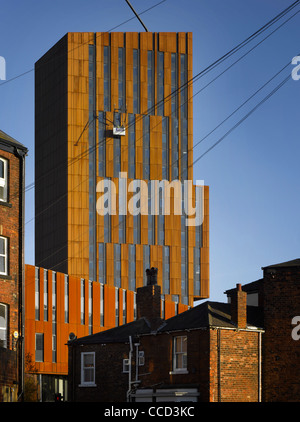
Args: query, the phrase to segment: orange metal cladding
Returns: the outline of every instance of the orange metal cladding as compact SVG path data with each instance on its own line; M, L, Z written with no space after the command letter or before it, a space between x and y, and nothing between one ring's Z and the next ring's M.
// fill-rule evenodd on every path
M52 353L52 332L53 328L52 309L52 270L47 270L48 280L47 302L48 318L44 320L44 269L39 267L39 293L36 297L35 286L35 266L25 265L25 354L29 353L38 373L43 374L51 374L66 375L68 371L68 350L66 345L71 331L78 337L89 335L89 288L88 280L85 282L84 317L85 324L81 324L80 288L81 284L81 278L69 276L69 294L68 298L69 308L69 322L65 322L65 274L56 271L56 362L53 362ZM116 288L107 284L103 285L97 282L92 282L92 333L99 332L116 326ZM126 298L126 322L134 321L135 292L127 290L125 294ZM44 357L43 362L35 362L35 333L44 334ZM118 289L119 310L118 319L118 325L123 324L123 289ZM165 304L165 318L169 318L175 315L175 303L166 299ZM104 325L101 327L100 318L101 286L103 286L104 300L103 299ZM38 298L39 318L35 318L35 302ZM178 313L187 309L186 305L178 304Z

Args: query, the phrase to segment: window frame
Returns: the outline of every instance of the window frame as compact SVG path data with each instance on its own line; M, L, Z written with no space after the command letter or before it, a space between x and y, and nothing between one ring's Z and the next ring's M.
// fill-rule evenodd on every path
M0 236L0 239L3 239L4 241L4 254L0 253L0 256L3 257L4 257L4 267L5 265L4 272L0 270L0 276L7 276L9 275L8 262L9 264L8 257L8 250L9 252L8 243L8 238L4 236Z
M8 203L8 161L6 158L0 157L0 161L3 162L4 166L4 177L0 177L0 187L3 187L4 189L4 194L3 199L0 195L0 202Z
M84 387L96 386L95 382L96 374L95 370L96 368L95 364L96 360L95 356L95 352L81 352L81 376L80 381L81 381L79 386ZM90 369L90 367L85 367L84 364L84 358L86 355L90 355L93 356L93 361L92 365L93 373L92 371L93 376L93 380L91 381L85 381L84 374L85 376L85 369Z
M4 319L5 323L5 327L4 328L0 327L0 331L1 329L4 333L4 335L3 346L0 346L2 348L7 349L8 347L8 314L9 316L8 309L8 305L4 303L0 303L0 306L4 308L5 315Z
M44 333L35 333L35 361L38 362L44 362ZM42 349L37 349L37 341L38 337L41 341L42 339ZM37 360L37 350L41 352L42 354L42 358Z
M171 373L188 373L187 368L187 337L186 335L182 335L180 336L174 336L172 340L173 340L173 348L172 352L173 364L173 372ZM181 366L177 366L178 362L177 356L181 355L183 359L182 361L183 363ZM177 340L181 338L181 345L180 350L177 350ZM186 343L186 350L183 349L183 339L185 339ZM184 360L185 360L185 364L184 365ZM185 359L184 358L185 355Z

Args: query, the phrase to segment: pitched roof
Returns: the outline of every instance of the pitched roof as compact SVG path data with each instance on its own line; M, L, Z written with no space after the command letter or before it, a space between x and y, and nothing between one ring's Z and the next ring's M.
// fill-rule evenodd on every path
M299 267L300 265L300 258L288 261L281 263L276 264L267 266L266 267L262 267L262 269L272 268L289 267Z
M242 290L248 293L253 292L257 292L259 289L260 284L263 282L263 279L260 279L255 281L242 285ZM229 295L236 291L236 288L231 288L233 289L229 289L224 292L225 294Z
M98 344L115 343L119 343L128 342L130 336L134 337L140 334L147 334L151 332L150 325L146 319L147 318L142 318L126 324L103 331L87 336L76 339L68 344Z
M184 312L165 321L165 324L157 331L160 332L200 328L211 328L215 327L232 328L236 328L235 324L231 320L231 304L226 303L207 301L199 305ZM250 326L259 328L263 326L262 319L262 313L260 308L253 306L247 306L247 324Z
M1 130L0 131L0 144L2 144L17 148L27 152L27 148L22 144Z
M76 339L68 342L69 345L90 344L124 343L129 341L129 336L135 337L140 335L153 333L157 334L166 332L181 331L191 329L211 328L215 327L226 328L236 328L236 325L231 321L230 304L217 302L207 301L199 305L175 316L166 320L161 320L161 326L154 332L151 330L150 325L146 318L141 318L135 321L107 330L87 336ZM250 327L259 328L263 327L262 318L262 313L260 308L253 306L247 306L247 322Z

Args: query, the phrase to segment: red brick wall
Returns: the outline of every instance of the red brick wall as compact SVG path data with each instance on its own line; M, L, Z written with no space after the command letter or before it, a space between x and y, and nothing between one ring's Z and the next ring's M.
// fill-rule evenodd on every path
M20 163L18 158L8 152L0 150L0 156L8 160L9 189L8 192L8 203L0 203L0 235L8 238L9 259L8 266L8 276L0 276L0 303L8 304L8 341L7 350L2 350L0 366L5 369L0 371L0 386L12 385L13 381L17 381L16 355L14 351L15 347L15 342L13 339L13 332L19 330L18 324L19 312L19 283L20 279L19 246L19 223L19 200L20 196L19 185L20 175L19 177L20 167ZM2 399L2 388L0 388L0 402Z
M299 401L300 395L300 340L296 341L291 336L292 330L295 326L292 323L292 318L300 314L300 268L295 268L283 269L277 268L270 272L265 269L264 280L264 326L265 330L264 339L264 360L263 364L264 386L264 401Z
M247 331L223 330L210 330L210 392L209 401L214 402L253 402L258 401L259 396L258 391L259 371L258 356L259 334Z

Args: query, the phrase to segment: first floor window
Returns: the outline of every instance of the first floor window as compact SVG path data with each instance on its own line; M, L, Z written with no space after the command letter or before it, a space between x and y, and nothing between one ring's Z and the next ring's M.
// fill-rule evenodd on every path
M3 304L0 304L0 347L5 348L7 348L7 339L8 313L8 309L7 305Z
M7 202L8 180L8 169L7 160L0 158L0 201L5 202Z
M43 362L44 360L44 334L42 333L36 333L35 342L35 361L38 362Z
M173 340L173 370L176 371L182 371L187 369L187 336L175 336Z
M7 238L3 237L0 237L0 274L3 275L7 275L8 273L8 242Z
M84 352L82 353L81 354L81 385L94 385L95 383L95 353L93 352Z

